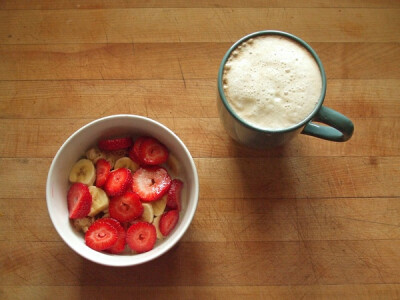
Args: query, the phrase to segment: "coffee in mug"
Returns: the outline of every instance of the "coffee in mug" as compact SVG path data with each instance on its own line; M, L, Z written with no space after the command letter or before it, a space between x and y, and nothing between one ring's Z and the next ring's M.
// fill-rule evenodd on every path
M342 114L323 105L326 93L326 75L321 61L316 52L303 40L289 33L272 30L267 30L252 33L242 38L232 45L223 58L218 71L218 92L217 105L220 118L225 129L232 138L243 145L255 148L268 148L281 145L290 140L299 133L331 141L344 142L351 138L354 128L352 121Z
M223 82L223 87L225 95L229 104L241 119L256 127L275 130L289 128L301 122L310 115L318 103L322 89L322 82L321 73L318 65L309 51L297 42L284 36L276 35L261 35L243 42L233 51L224 67Z

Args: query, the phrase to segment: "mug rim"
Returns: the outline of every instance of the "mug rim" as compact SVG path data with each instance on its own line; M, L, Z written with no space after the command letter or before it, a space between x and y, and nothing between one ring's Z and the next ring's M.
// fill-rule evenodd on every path
M220 65L218 73L218 93L225 107L232 116L243 125L248 128L261 132L268 133L282 133L294 131L304 126L312 120L312 119L321 108L325 98L326 92L326 74L321 60L313 48L302 39L290 33L276 30L263 30L261 31L253 32L237 40L228 50L225 54ZM241 44L249 39L250 39L262 35L278 35L283 36L295 41L309 51L315 60L320 70L322 83L321 93L317 104L309 115L300 122L290 127L279 129L267 129L250 124L242 119L232 108L226 99L223 87L223 73L225 65L232 52Z

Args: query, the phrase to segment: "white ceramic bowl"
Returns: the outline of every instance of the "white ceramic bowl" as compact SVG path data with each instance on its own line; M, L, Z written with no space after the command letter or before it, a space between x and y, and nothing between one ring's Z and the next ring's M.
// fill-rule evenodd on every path
M106 266L132 266L147 262L160 256L166 252L178 242L189 227L197 207L199 187L197 171L193 160L188 150L182 141L169 129L160 123L145 117L133 115L113 115L96 120L84 126L78 130L67 139L58 151L53 160L48 175L46 189L47 207L52 221L57 232L69 247L86 259ZM68 217L67 198L67 191L69 187L68 176L72 166L89 148L95 145L99 139L116 136L122 136L126 134L133 136L146 135L152 136L160 140L178 159L180 163L180 177L184 182L184 188L182 192L182 207L179 222L169 236L162 240L158 240L155 246L151 251L140 254L123 254L116 255L95 251L85 245L83 234L76 231L73 227Z

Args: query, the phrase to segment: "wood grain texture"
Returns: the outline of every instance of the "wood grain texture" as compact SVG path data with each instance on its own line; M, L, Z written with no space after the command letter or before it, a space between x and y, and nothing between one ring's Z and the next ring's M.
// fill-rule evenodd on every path
M400 2L395 0L298 0L223 0L219 1L163 0L14 1L2 0L0 7L0 299L133 299L271 299L400 299L400 47ZM195 160L200 182L200 195L196 213L190 227L179 243L162 257L140 266L125 268L109 268L91 263L73 252L62 240L52 225L46 206L45 184L52 159L60 146L77 129L97 118L120 113L137 114L153 118L173 130L187 146ZM283 147L261 151L239 146L227 136L219 120L216 105L216 78L221 59L233 42L247 33L265 29L277 29L290 32L304 39L316 50L324 65L328 81L325 105L341 112L353 120L356 129L352 139L345 143L334 143L300 135Z
M34 81L0 81L0 118L5 119L85 119L89 120L108 115L122 113L129 113L143 115L153 118L218 118L216 107L217 84L215 79L209 80L69 80L50 81L46 80ZM398 88L400 80L348 80L332 79L328 83L325 105L335 109L342 109L346 115L352 118L396 118L400 116L400 92ZM197 122L193 122L192 126L196 126ZM183 101L187 105L180 105Z
M154 1L142 0L105 0L101 1L93 0L87 0L83 2L78 0L61 0L57 1L45 0L22 0L18 1L4 0L0 4L0 9L17 9L26 10L35 9L39 10L56 9L88 9L133 8L193 8L197 7L208 8L214 8L223 7L232 8L274 7L281 8L296 7L327 8L331 7L335 8L339 7L366 8L400 8L399 2L395 0L357 0L353 1L343 0L332 1L326 0L300 0L296 1L284 0L206 0L198 1L176 0L158 0Z
M156 297L159 299L173 299L177 297L192 299L216 298L217 299L229 298L233 299L238 298L247 300L260 299L275 299L279 300L292 299L353 299L357 298L366 299L395 299L400 297L400 285L396 284L350 284L346 285L320 285L264 286L193 286L166 287L164 286L152 287L139 287L119 286L118 288L107 286L101 288L102 295L106 298L117 297L121 299L130 299L131 295L135 294L135 299L147 299L150 297ZM90 299L93 295L97 293L98 287L94 286L36 286L29 285L25 286L14 286L0 287L0 294L8 299L20 294L22 298L29 297L47 299L54 297L58 299L84 298Z
M0 11L0 44L43 44L72 43L121 43L166 42L232 42L249 33L263 29L275 28L295 34L310 42L326 41L331 42L400 42L399 34L394 34L400 25L399 14L399 9L339 9L321 8L317 10L309 8L241 8L236 9L218 8L137 8L139 9L81 10L16 10Z
M400 269L399 264L400 256L398 250L400 240L376 240L374 241L312 241L290 242L222 242L208 243L200 242L180 243L163 256L144 265L124 268L114 268L101 266L80 258L62 242L0 242L0 249L8 248L14 255L8 256L1 250L0 257L3 266L0 278L3 286L16 285L36 285L40 286L75 285L92 286L103 280L103 276L107 273L107 284L121 286L157 286L161 285L188 286L195 282L197 286L246 285L250 286L267 285L357 284L396 283ZM154 269L162 269L158 276L154 276ZM35 260L29 259L35 256Z
M119 44L17 45L0 45L0 80L61 80L84 79L111 80L122 79L180 79L185 81L191 79L209 79L216 80L219 65L225 53L229 48L230 43L125 43ZM397 67L400 63L400 50L397 43L314 43L309 43L318 53L324 65L328 80L333 79L400 79L400 71Z
M322 155L327 157L344 156L398 156L400 149L400 121L398 117L376 118L353 118L358 133L347 143L337 144L305 136L295 137L291 144L279 148L266 151L249 149L239 145L229 138L225 133L223 126L218 118L164 118L160 118L156 115L147 115L147 109L140 110L132 107L131 113L152 117L165 125L176 133L187 146L193 157L198 158L251 157L317 157ZM71 134L82 126L87 124L93 119L64 119L58 120L51 118L47 119L0 119L0 134L3 138L0 142L0 157L10 158L15 157L24 158L28 157L43 158L52 158L60 146ZM95 102L86 109L97 107L102 109L98 116L111 114L126 113L128 109L124 109L122 105L118 110L104 112L104 104ZM165 113L169 111L176 113L181 110L177 102L175 107L170 105L157 107ZM78 103L76 118L79 113L90 115L93 111L79 109L87 104L83 103L80 107ZM42 108L52 109L44 104ZM74 113L72 107L68 113ZM169 103L176 101L173 97ZM165 103L165 98L159 103ZM40 110L38 109L38 117L40 117ZM60 113L55 109L54 113ZM27 104L20 107L25 108ZM201 106L199 110L205 107Z

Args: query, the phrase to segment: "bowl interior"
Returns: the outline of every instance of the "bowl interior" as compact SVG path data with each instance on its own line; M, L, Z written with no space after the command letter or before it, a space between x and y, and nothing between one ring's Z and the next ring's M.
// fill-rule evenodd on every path
M49 171L46 189L47 204L51 220L62 239L76 252L87 259L104 265L115 266L129 266L146 262L159 256L171 248L182 236L190 224L197 206L198 196L198 179L195 164L188 150L181 140L170 130L163 125L153 120L144 117L131 115L117 115L96 120L84 126L69 137L59 150L54 158ZM69 186L68 178L71 167L90 147L95 146L98 139L126 135L134 136L149 135L160 140L178 160L180 164L179 178L185 183L182 192L182 208L178 224L168 237L162 240L158 240L153 250L140 254L123 254L116 255L99 252L91 249L85 245L82 233L77 232L73 227L68 217L68 211L66 197Z

